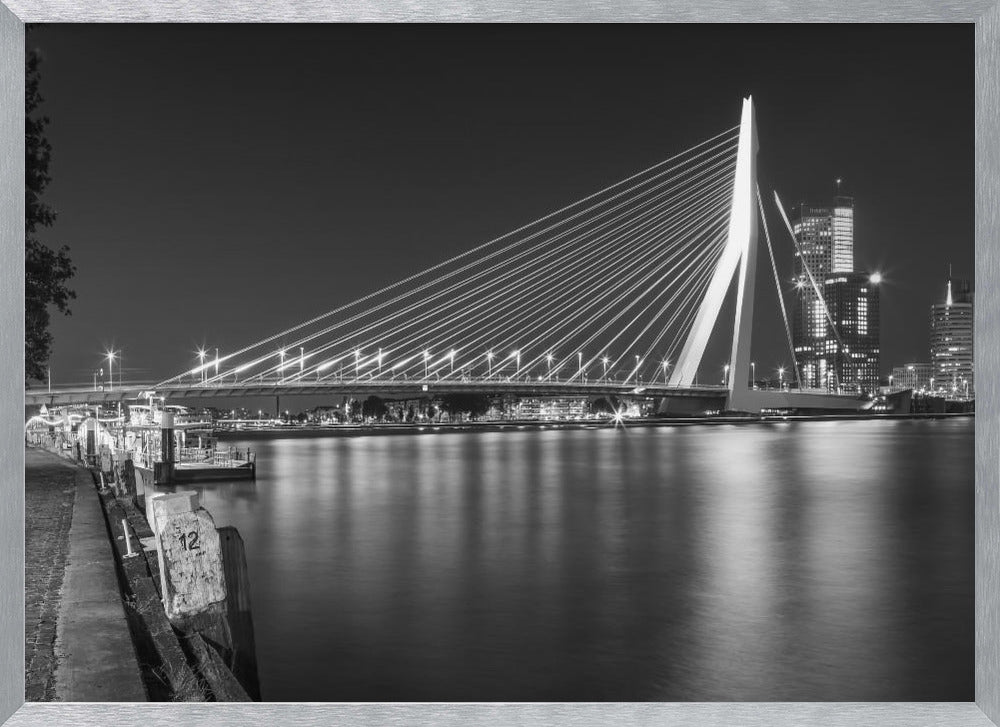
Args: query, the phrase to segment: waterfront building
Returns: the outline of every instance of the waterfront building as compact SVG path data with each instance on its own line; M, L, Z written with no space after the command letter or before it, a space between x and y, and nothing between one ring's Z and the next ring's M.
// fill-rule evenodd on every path
M829 329L816 358L818 380L823 388L848 392L871 392L878 389L880 373L880 296L877 276L865 273L851 272L828 277L824 281L823 290L831 317L836 325L836 330Z
M831 340L836 344L836 336L832 336L824 303L824 281L834 273L854 273L854 201L852 197L836 195L830 205L821 206L802 203L793 214L792 229L797 245L794 264L795 287L795 303L792 307L792 327L793 343L803 388L834 388L838 379L831 378ZM817 285L814 289L809 273Z
M795 211L791 226L800 250L796 252L795 276L804 276L806 266L817 280L831 273L840 272L852 272L854 268L854 201L852 197L838 195L833 198L832 204L825 206L802 204Z
M539 398L527 397L521 399L517 404L513 413L515 418L524 419L559 420L569 420L585 418L589 412L589 405L587 397L571 397Z
M892 368L890 379L890 391L897 391L909 389L917 392L929 390L931 386L931 380L934 376L934 364L913 362Z
M970 399L975 397L973 351L974 296L969 281L953 281L949 276L946 292L945 301L931 305L930 330L930 351L934 374L933 390L949 397Z

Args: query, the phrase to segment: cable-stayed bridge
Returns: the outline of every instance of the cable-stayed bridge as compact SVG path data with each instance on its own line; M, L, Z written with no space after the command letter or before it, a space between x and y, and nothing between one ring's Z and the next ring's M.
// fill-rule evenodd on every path
M305 394L412 396L457 392L549 396L641 395L662 398L665 409L710 409L760 412L762 408L858 409L857 398L790 389L760 390L751 385L750 349L759 225L763 225L776 286L778 277L756 180L757 139L752 98L746 98L739 124L640 172L521 227L374 292L232 352L199 361L195 367L152 385L125 385L105 391L72 390L26 391L26 404L98 403L154 395L172 400ZM710 337L725 333L730 354L722 372L714 365L709 376L701 369ZM735 285L735 315L731 325L719 319L724 302Z

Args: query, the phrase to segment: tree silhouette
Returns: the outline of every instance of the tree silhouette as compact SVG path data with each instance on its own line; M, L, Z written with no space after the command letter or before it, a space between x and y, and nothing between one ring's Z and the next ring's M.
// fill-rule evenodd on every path
M466 414L475 419L483 415L488 411L490 403L489 397L485 394L467 393L448 393L441 398L440 409L452 416Z
M43 99L39 91L40 77L39 73L40 53L33 49L26 56L25 100L26 104L25 132L25 381L44 379L51 351L52 337L50 330L50 305L54 305L62 314L70 315L69 302L76 294L67 285L67 281L76 273L65 245L56 250L49 248L36 237L40 227L52 227L57 214L41 197L50 180L49 169L51 146L44 133L50 120L37 112Z
M362 404L362 417L380 420L387 414L387 407L385 403L381 398L371 394Z

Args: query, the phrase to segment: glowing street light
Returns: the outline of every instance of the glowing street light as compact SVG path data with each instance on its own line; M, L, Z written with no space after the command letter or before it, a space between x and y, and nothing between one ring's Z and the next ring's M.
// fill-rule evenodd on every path
M785 371L785 367L779 367L778 371L779 375L779 388L783 389L783 376Z
M662 362L662 366L664 378L664 384L667 385L668 381L667 375L669 366L670 365L669 360L665 359Z
M637 387L639 384L639 369L641 361L639 355L635 355L636 364L635 371L635 381Z
M217 378L219 371L219 365L220 361L218 348L216 346L215 351L215 360L214 365L215 371L215 375ZM120 378L121 380L121 375Z
M300 346L300 376L304 371L304 347Z
M425 379L429 378L428 377L428 364L430 356L429 350L425 350L423 353L424 366L425 370Z
M547 369L547 379L551 380L551 367L554 356L550 353L546 355Z
M456 353L455 349L451 349L449 353L450 365L450 373L453 374L454 372L454 363L455 353Z
M512 354L516 361L516 365L515 376L519 373L520 369L521 351L516 349Z
M494 355L491 350L486 352L486 357L488 365L488 377L492 377L492 362Z
M108 360L109 370L109 391L113 390L113 373L112 369L114 360L117 352L111 351L107 351L106 354Z
M755 362L751 362L752 376L752 388L755 389L757 388L755 368Z
M607 380L607 369L609 362L610 358L606 355L601 358L603 365L603 375L605 380Z
M578 373L583 379L583 374L582 359L583 353L579 351L577 355L578 357Z
M204 365L205 358L207 353L204 349L199 349L197 353L199 360L199 367L201 372L201 376L202 382L205 382L206 376Z
M722 380L723 385L728 384L728 378L730 366L728 363L723 366L723 382Z
M280 364L279 366L280 380L282 384L284 381L284 362L286 353L284 349L279 350L280 360Z
M883 278L881 273L876 271L870 275L869 280L872 284L877 285L881 283Z
M360 349L356 349L354 353L355 361L355 371L356 369L355 378L359 378L359 371L360 353Z

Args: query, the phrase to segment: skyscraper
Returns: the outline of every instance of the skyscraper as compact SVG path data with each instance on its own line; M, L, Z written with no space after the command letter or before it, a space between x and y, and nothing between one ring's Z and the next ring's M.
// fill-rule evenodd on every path
M936 303L931 306L930 337L931 361L934 368L934 390L955 398L974 398L973 338L974 302L970 283L966 281L953 281L949 276L944 303Z
M878 280L854 271L854 198L837 194L828 206L801 204L795 213L791 228L797 244L794 270L796 285L793 312L793 344L803 388L856 389L871 390L878 385L879 347ZM836 324L836 329L830 325L831 318Z
M836 327L829 329L823 342L824 347L817 361L821 387L845 391L872 392L878 388L880 375L880 277L866 273L848 272L827 277L824 281L823 290L827 305Z
M808 268L817 281L832 272L854 272L854 201L852 197L838 195L834 197L832 205L828 206L800 205L792 222L792 226L801 254L796 252L795 274L797 278L805 276L804 266Z

